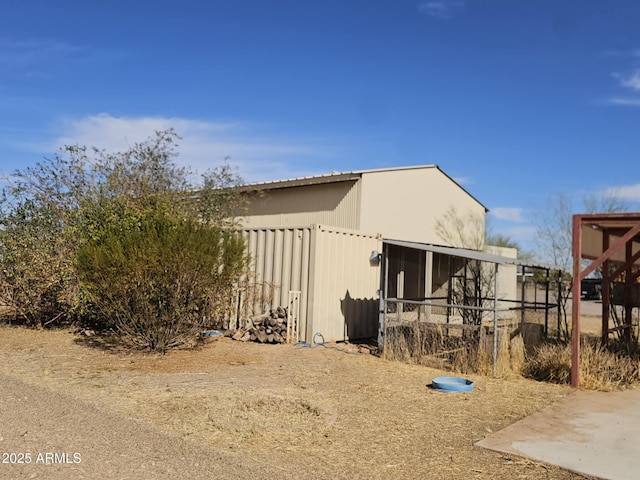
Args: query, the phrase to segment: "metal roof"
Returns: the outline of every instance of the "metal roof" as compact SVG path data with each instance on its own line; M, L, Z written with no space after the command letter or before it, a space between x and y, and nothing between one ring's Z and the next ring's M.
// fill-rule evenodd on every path
M411 166L362 170L357 170L345 172L332 172L328 174L323 174L280 180L259 182L247 184L244 186L256 189L265 189L294 187L299 186L321 184L346 181L359 179L364 173L372 173L413 169L438 168L438 165L419 165L417 166Z
M333 183L348 181L354 181L361 178L361 174L358 172L333 172L329 174L318 175L273 181L257 182L240 186L241 190L265 190L274 189L295 187Z
M487 207L483 204L455 180L445 172L437 164L427 164L425 165L419 165L387 168L360 170L345 172L334 172L325 174L280 180L251 183L240 186L240 191L254 191L296 187L334 183L348 181L356 181L361 178L363 174L398 171L417 169L437 169L454 183L461 189L488 211Z
M532 262L520 259L496 255L475 250L469 249L441 246L437 245L414 242L403 241L390 239L383 239L383 243L409 248L442 254L452 256L503 265L511 265L554 270L560 270L557 267L545 264Z

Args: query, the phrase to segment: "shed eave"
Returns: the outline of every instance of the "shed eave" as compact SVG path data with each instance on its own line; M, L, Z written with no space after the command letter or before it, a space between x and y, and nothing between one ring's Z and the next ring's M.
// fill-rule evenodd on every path
M409 248L464 258L502 265L511 265L552 270L559 270L559 267L554 266L541 263L537 263L509 257L501 256L475 250L422 243L388 239L383 239L383 243Z

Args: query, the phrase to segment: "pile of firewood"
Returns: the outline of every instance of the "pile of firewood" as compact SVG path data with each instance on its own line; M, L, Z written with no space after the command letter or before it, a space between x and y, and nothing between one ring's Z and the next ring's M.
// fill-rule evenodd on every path
M286 343L287 339L287 312L286 308L279 307L274 310L247 320L242 328L226 333L234 339L245 342L250 341L254 341L262 343Z

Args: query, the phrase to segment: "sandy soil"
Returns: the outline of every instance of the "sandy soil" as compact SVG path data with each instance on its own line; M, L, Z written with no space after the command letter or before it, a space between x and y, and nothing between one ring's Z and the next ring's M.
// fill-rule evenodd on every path
M571 393L568 387L542 384L517 377L503 378L470 377L476 386L470 393L445 393L429 389L430 380L447 372L382 360L372 355L360 354L356 346L343 344L314 348L245 344L222 338L193 351L177 351L161 356L122 352L101 339L83 337L64 331L36 331L0 326L0 452L10 461L8 454L30 453L31 464L0 463L0 478L132 478L181 478L412 479L421 478L576 479L584 477L553 467L488 451L474 446L474 442ZM39 453L44 461L50 452L52 462L36 462Z

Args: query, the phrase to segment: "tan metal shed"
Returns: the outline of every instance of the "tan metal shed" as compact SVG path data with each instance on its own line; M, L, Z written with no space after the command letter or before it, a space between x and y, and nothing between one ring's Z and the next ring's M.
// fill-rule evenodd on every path
M435 222L451 207L463 214L469 212L483 219L488 209L436 165L419 165L414 166L346 172L245 185L241 188L248 194L249 208L239 218L251 257L253 273L257 280L272 283L275 287L275 296L271 306L299 306L299 322L301 339L311 342L315 333L321 333L327 342L377 337L379 266L370 264L371 251L382 251L381 237L438 244L439 239L435 232Z

